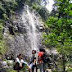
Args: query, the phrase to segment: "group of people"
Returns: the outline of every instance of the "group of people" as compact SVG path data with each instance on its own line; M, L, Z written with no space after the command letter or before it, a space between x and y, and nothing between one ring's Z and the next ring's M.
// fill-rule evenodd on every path
M45 50L43 49L39 49L39 52L37 53L36 54L36 50L32 50L32 56L30 60L29 64L23 60L22 55L23 54L19 54L15 60L15 62L14 69L18 71L18 72L23 68L24 68L25 63L26 64L28 68L29 72L38 72L38 69L40 69L40 72L45 72L44 68L44 64L45 58L44 60Z

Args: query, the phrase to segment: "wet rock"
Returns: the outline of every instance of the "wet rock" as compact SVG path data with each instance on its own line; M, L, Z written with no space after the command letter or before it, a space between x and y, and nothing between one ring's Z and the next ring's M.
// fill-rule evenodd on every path
M11 26L7 27L9 28L9 32L11 35L15 35L14 32L13 27Z
M46 72L52 72L52 70L50 69L46 69Z
M8 68L7 62L6 61L3 61L1 62L2 68Z
M6 72L6 70L4 69L0 69L0 72Z

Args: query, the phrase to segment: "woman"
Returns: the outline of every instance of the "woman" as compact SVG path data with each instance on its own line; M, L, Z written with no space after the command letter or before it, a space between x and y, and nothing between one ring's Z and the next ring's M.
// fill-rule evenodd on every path
M32 55L30 63L30 66L29 67L31 68L32 72L34 72L35 68L36 70L36 72L37 72L37 63L36 65L37 62L35 54L36 54L36 50L32 50Z
M22 54L19 54L16 59L15 62L14 70L17 70L18 72L23 68L25 64L28 66L27 62L24 61L22 57Z

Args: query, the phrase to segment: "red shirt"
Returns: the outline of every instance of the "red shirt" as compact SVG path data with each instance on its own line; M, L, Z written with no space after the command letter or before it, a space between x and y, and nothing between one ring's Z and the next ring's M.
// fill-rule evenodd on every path
M39 52L38 55L38 61L39 63L43 63L42 57L44 54L44 52Z

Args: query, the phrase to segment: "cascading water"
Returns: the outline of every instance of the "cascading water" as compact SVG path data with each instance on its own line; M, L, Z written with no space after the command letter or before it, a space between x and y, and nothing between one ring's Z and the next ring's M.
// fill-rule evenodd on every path
M41 32L39 32L38 28L36 27L42 24L40 23L38 18L36 16L34 12L35 11L31 11L28 6L27 4L24 8L23 12L22 13L22 17L21 15L23 23L25 26L26 31L27 33L26 32L27 36L27 41L26 45L29 44L28 49L28 51L30 51L30 55L31 53L31 51L34 50L38 51L39 47L41 41L40 40ZM28 56L29 52L27 52L26 53Z
M35 18L36 19L35 15L34 14L34 13L31 14L29 10L29 8L30 7L26 6L27 10L27 14L26 15L28 20L28 24L26 24L26 28L28 29L26 29L28 37L30 41L31 45L31 49L34 50L38 50L37 41L37 36L36 29L37 31L36 27L36 23L34 19ZM25 19L24 18L25 14L23 12L22 17L23 23Z

